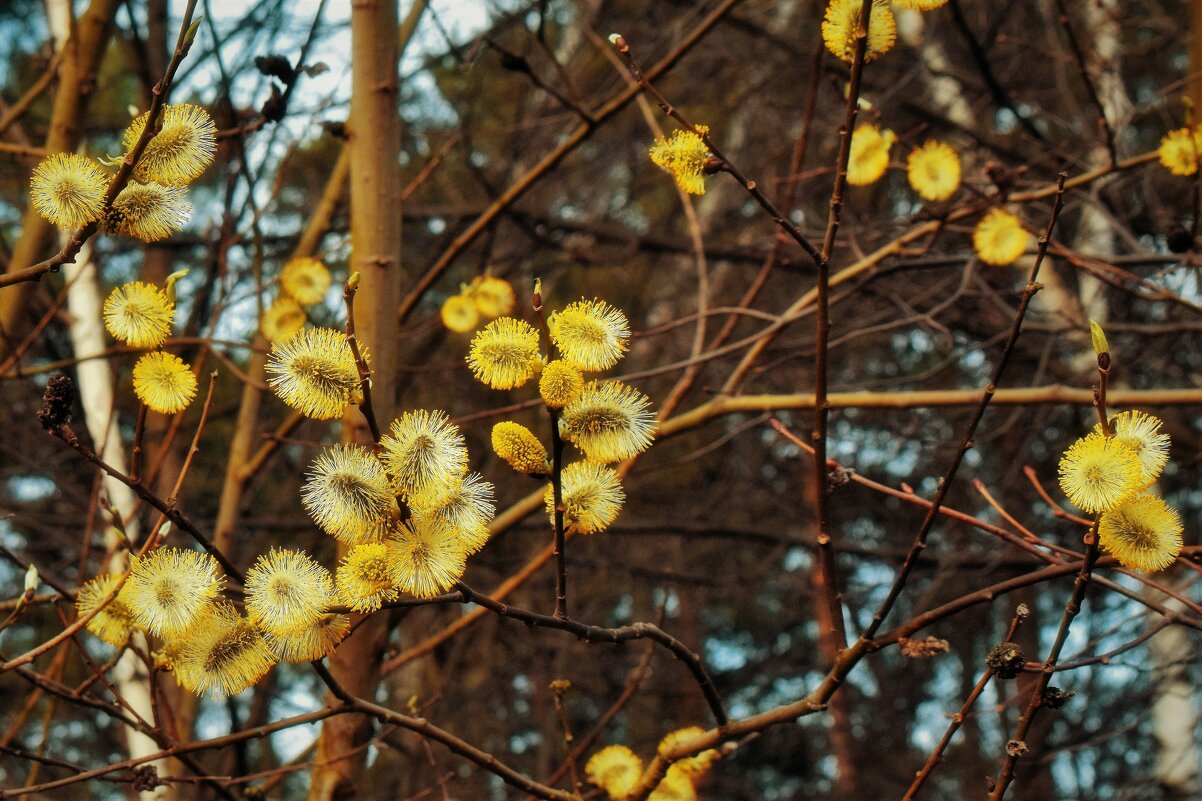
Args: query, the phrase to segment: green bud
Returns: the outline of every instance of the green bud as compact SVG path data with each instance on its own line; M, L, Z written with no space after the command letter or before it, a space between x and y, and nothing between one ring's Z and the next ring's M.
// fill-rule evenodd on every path
M1090 329L1093 347L1096 355L1109 354L1109 346L1104 331L1098 322L1090 319Z
M204 17L197 17L189 26L184 35L182 45L185 51L190 48L195 39L202 21Z

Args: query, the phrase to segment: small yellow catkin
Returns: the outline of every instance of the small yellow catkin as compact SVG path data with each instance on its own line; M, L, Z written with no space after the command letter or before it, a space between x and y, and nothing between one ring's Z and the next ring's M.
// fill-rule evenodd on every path
M708 126L698 125L695 132L690 130L678 130L673 132L669 138L659 138L649 150L649 156L654 164L672 175L680 189L688 194L703 195L705 190L704 178L705 168L711 155L701 135L709 132Z
M468 294L481 316L487 319L494 319L501 316L510 314L516 306L516 294L508 281L492 276L483 276L472 286Z
M440 318L446 328L454 333L466 333L474 330L479 322L480 314L476 305L470 298L460 293L447 298L440 310Z
M631 749L623 745L610 745L595 753L588 761L585 767L585 773L591 783L601 788L612 798L622 798L629 794L638 786L643 770L643 762Z
M504 460L515 470L522 473L545 473L549 468L547 451L539 439L526 427L510 421L502 421L493 427L491 435L492 446L497 455Z
M558 359L550 361L543 370L539 383L540 395L547 406L554 409L560 409L577 399L584 388L584 377L579 369L566 360Z

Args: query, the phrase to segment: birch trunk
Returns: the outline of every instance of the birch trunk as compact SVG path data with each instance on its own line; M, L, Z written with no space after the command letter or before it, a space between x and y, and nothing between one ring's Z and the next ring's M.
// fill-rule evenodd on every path
M1194 689L1187 669L1194 659L1195 649L1183 627L1170 626L1150 640L1150 650L1155 668L1156 692L1151 711L1155 736L1159 746L1156 757L1155 773L1158 785L1168 801L1183 801L1200 797L1202 786L1198 743L1194 740L1199 717ZM1175 611L1180 611L1181 604L1171 598L1163 603Z
M77 363L76 377L87 429L99 454L121 472L127 472L125 453L117 425L111 365L105 358L94 358L105 352L106 340L101 311L103 290L92 254L91 243L86 243L75 262L64 266L64 279L67 285L67 309L71 318L69 333ZM133 711L146 721L154 721L148 674L134 650L126 650L113 668L113 681L117 691ZM104 476L102 483L103 490L112 506L125 523L126 535L132 543L140 539L134 514L135 496L128 487L110 476ZM68 0L47 0L47 17L57 52L69 46L73 26L72 11ZM124 734L130 758L144 757L160 750L154 740L139 731L127 728ZM128 556L111 527L105 537L106 550L113 555L104 569L112 573L121 572L128 568ZM143 801L162 798L164 787L139 793ZM162 772L165 762L159 761L154 765ZM138 635L140 647L145 648L146 642Z
M90 243L84 246L75 262L64 266L64 276L68 284L67 307L72 319L69 331L75 356L78 360L76 376L87 429L98 451L107 462L123 473L128 472L125 452L117 426L111 365L106 358L93 358L103 353L106 343L101 315L102 291ZM117 690L128 706L147 722L155 723L147 672L134 651L127 649L113 669L113 680ZM126 534L132 544L140 539L134 512L135 496L126 485L106 475L103 480L103 489L113 508L125 522ZM152 739L133 729L126 729L125 738L130 758L140 758L161 750ZM105 538L106 549L113 554L105 568L109 572L121 572L128 568L128 552L119 544L115 531L110 528ZM143 801L164 798L165 787L139 793ZM137 634L139 648L146 649L146 641ZM160 761L153 763L162 774L165 763Z

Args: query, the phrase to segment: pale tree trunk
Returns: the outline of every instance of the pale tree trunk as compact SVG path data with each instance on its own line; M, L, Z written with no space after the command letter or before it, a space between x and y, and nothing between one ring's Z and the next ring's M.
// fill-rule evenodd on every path
M357 336L371 353L372 393L377 417L384 427L392 419L396 404L396 316L400 298L401 278L399 81L397 71L399 36L397 0L358 0L351 8L352 53L352 99L347 127L350 155L351 253L350 270L361 275L356 305ZM374 729L370 718L348 715L325 720L318 744L317 765L311 773L310 801L366 797L361 779L367 751L358 748L369 740ZM359 626L330 659L330 670L341 686L354 695L373 698L380 681L379 669L388 634L387 615L377 614ZM344 422L344 440L370 442L372 438L358 409L349 410Z
M1151 651L1160 689L1152 709L1154 729L1159 745L1156 769L1157 778L1168 799L1196 799L1202 794L1202 762L1195 736L1198 720L1197 697L1185 667L1193 660L1196 650L1181 627L1171 626L1151 640ZM1195 124L1202 112L1202 3L1193 2L1190 37L1190 65L1189 88L1194 107ZM1164 603L1177 611L1177 602L1170 599Z
M100 62L108 44L119 0L93 0L84 14L75 23L70 35L62 46L64 54L59 67L58 84L51 113L49 129L43 147L51 153L73 151L79 142L84 109L93 92ZM9 272L17 272L39 261L53 240L54 227L34 211L31 204L23 217L20 237L14 246L8 266ZM7 352L12 342L20 341L22 322L34 284L28 282L6 288L0 296L0 354ZM68 8L67 15L58 12L52 16L69 19L69 3L54 4Z
M1151 709L1154 731L1159 746L1156 758L1156 779L1166 798L1175 801L1199 798L1201 792L1199 746L1195 739L1198 717L1194 688L1190 680L1188 669L1195 657L1195 649L1183 626L1169 626L1150 640L1150 650L1155 667L1156 693ZM1175 611L1181 611L1179 602L1168 598L1164 603Z
M67 309L71 317L69 333L77 362L76 377L87 428L98 452L120 472L127 472L126 458L118 428L110 362L103 358L92 358L105 352L106 340L101 311L102 287L92 253L91 243L86 243L74 262L64 266L64 279L67 285ZM133 650L126 650L114 667L113 680L118 692L132 710L145 720L154 722L149 681L145 668ZM140 539L134 517L135 495L126 485L106 475L101 483L109 502L124 522L125 533L131 544ZM47 0L47 15L56 50L67 46L72 27L72 13L69 0ZM128 553L119 540L115 529L109 528L105 538L106 549L111 556L105 568L109 573L123 572L128 566ZM126 729L126 745L130 758L141 758L159 750L153 739L134 729ZM140 793L144 801L163 797L162 788ZM142 649L146 647L145 638L136 634ZM163 762L155 765L162 771Z
M101 287L90 244L85 244L75 262L64 266L65 279L68 283L67 307L72 319L69 331L77 363L76 376L87 429L99 454L120 472L127 472L126 457L118 429L111 366L106 358L92 358L104 352L106 344L101 315ZM113 669L113 681L122 698L143 719L154 723L149 681L145 668L133 650L126 650ZM140 538L134 516L135 496L126 485L106 475L102 485L112 507L123 518L126 535L132 545ZM107 550L112 555L105 569L114 574L128 568L128 553L121 545L114 529L109 528L105 540ZM159 747L151 738L133 729L126 729L126 745L130 758L140 758L158 751ZM163 798L164 787L140 793L143 800ZM146 649L145 639L139 633L136 637L141 648ZM161 761L153 764L162 772L164 766Z
M1078 39L1091 49L1089 65L1103 113L1112 129L1117 129L1132 105L1122 84L1119 57L1120 30L1117 18L1119 7L1117 0L1098 0L1084 5L1081 19L1073 21L1084 29ZM1114 223L1103 210L1098 195L1105 183L1095 184L1090 202L1084 206L1074 247L1106 260L1115 254ZM1083 316L1103 324L1110 317L1106 283L1088 273L1078 272L1078 297ZM1099 140L1090 151L1089 168L1102 167L1109 163L1110 153L1106 143ZM1082 370L1091 370L1096 357L1087 349L1081 349L1079 356Z
M925 69L925 82L934 107L950 121L969 130L975 130L977 126L972 108L964 97L961 83L951 75L953 65L941 42L925 35L925 22L922 13L895 7L896 24L899 36L904 43L918 51Z
M1080 7L1083 11L1071 19L1078 41L1085 52L1091 79L1110 128L1118 131L1130 109L1130 102L1123 87L1119 70L1119 32L1116 15L1116 0L1098 0ZM1085 336L1090 318L1104 324L1108 316L1107 285L1091 275L1049 257L1049 268L1040 275L1044 289L1032 300L1032 308L1051 318L1075 328ZM1091 183L1089 198L1084 204L1072 247L1105 260L1115 253L1114 225L1102 207L1099 192L1106 186L1106 179ZM1083 118L1095 121L1096 136L1086 158L1087 169L1107 166L1110 160L1110 151L1105 141L1096 106L1081 89L1082 76L1066 45L1066 61L1060 68L1060 85L1063 92L1072 92L1081 98L1079 112ZM1042 13L1054 42L1064 40L1058 6L1051 0L1044 0ZM1078 349L1072 365L1073 373L1083 375L1096 370L1095 356L1085 340L1086 345ZM1079 7L1070 5L1070 11Z

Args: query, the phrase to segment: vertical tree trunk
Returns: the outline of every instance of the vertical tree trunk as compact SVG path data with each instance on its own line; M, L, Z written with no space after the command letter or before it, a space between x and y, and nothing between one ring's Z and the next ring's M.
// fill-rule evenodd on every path
M1166 800L1179 801L1198 798L1202 788L1202 764L1195 735L1199 717L1194 688L1190 680L1189 667L1195 656L1195 646L1182 627L1170 626L1150 640L1150 651L1156 671L1155 695L1151 709L1154 731L1159 747L1156 757L1156 780ZM1175 611L1180 611L1181 604L1171 598L1163 602Z
M1202 4L1194 2L1189 4L1192 10L1190 23L1191 27L1189 40L1190 68L1190 73L1187 77L1189 94L1193 102L1195 113L1202 109Z
M1085 5L1082 19L1072 21L1077 25L1083 25L1083 34L1077 37L1091 48L1088 65L1093 76L1096 92L1106 118L1112 127L1117 127L1131 104L1123 86L1119 65L1120 30L1117 15L1119 11L1117 0L1099 0ZM1105 189L1105 182L1099 182L1093 189L1091 202L1083 206L1075 247L1106 260L1115 254L1115 237L1112 220L1103 210L1099 192ZM1093 275L1078 271L1078 299L1083 315L1104 325L1109 316L1108 285ZM1099 139L1089 153L1090 168L1105 166L1110 159L1108 147ZM1096 358L1086 347L1079 351L1077 368L1083 372L1092 371ZM1091 117L1097 111L1087 106L1082 110ZM1100 126L1098 132L1100 138L1103 131Z
M116 408L110 362L104 359L89 358L104 352L106 344L101 312L102 286L89 242L83 247L74 263L65 265L64 276L67 287L67 309L71 317L69 332L75 357L79 360L75 371L85 418L85 424L98 452L120 471L126 471L125 454L116 419ZM148 677L134 650L126 650L113 670L113 681L120 695L138 715L147 720L154 720ZM126 534L132 542L137 542L139 534L134 516L135 499L132 491L118 480L106 476L103 481L104 492L113 508L126 522ZM69 47L73 24L71 6L66 0L48 0L47 15L56 51ZM133 729L126 729L125 739L129 757L138 758L157 752L159 746L149 737ZM127 552L117 541L111 529L105 539L106 547L113 557L103 570L120 573L128 567ZM144 801L162 797L161 789L140 793Z
M373 404L382 426L392 419L395 407L396 313L400 298L401 258L398 86L397 64L399 37L397 0L360 0L352 5L351 21L353 57L351 109L347 127L350 151L351 255L350 270L361 273L356 309L357 334L371 354ZM313 771L309 796L310 801L363 797L360 779L365 763L365 750L350 753L369 739L373 728L371 720L357 716L343 716L326 720L318 745L317 766ZM343 687L357 696L373 697L380 680L379 668L388 632L386 616L378 614L357 628L330 659L330 670ZM359 410L351 409L344 422L344 440L370 442L370 434Z
M67 304L72 320L69 331L75 356L79 361L76 370L79 392L85 414L85 424L98 452L111 464L122 472L127 471L125 453L117 425L111 367L107 359L88 358L104 352L106 344L101 314L101 287L90 244L85 244L75 263L66 265L64 271L69 286ZM154 721L148 675L134 650L126 650L113 670L113 682L124 701L145 720ZM135 499L131 489L107 475L103 482L104 490L113 508L126 522L126 534L132 542L138 542L139 534L134 514ZM127 728L125 739L130 758L144 757L159 750L158 744L144 734ZM127 551L116 542L114 533L106 535L106 548L115 555L105 567L108 572L123 572L128 566ZM144 801L163 797L165 787L139 794ZM164 763L155 763L163 771Z

